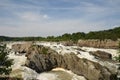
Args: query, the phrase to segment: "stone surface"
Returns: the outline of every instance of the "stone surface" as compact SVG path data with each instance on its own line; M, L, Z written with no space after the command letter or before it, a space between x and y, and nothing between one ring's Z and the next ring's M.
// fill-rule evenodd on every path
M89 52L89 53L101 59L112 59L112 55L109 53L102 51L97 50L99 51Z
M119 44L119 43L118 39L117 41L109 40L110 39L102 40L95 39L92 39L88 40L79 40L78 43L79 46L84 46L89 47L102 48L118 48Z
M32 69L39 73L46 71L49 71L53 69L54 68L60 67L65 69L70 70L75 73L75 74L84 76L86 79L91 80L116 80L116 76L113 72L112 74L109 69L103 66L102 66L98 63L93 62L86 59L82 59L76 56L74 53L68 54L67 53L63 55L58 54L57 52L47 47L39 46L33 46L29 48L27 54L26 53L27 58L26 65L27 66Z
M32 43L33 42L27 42L22 44L20 43L21 44L16 44L12 45L12 47L13 51L21 53L26 53L27 52L29 47L31 47Z
M75 45L73 41L65 41L61 42L64 46L71 46Z

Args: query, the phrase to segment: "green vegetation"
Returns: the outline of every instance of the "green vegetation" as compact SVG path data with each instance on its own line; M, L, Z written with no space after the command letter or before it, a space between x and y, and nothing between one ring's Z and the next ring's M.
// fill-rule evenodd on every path
M43 54L47 54L48 53L48 49L44 47L43 46L42 51Z
M85 39L99 39L104 40L102 39L107 39L118 40L116 39L120 38L120 34L119 36L120 32L120 27L116 27L116 28L102 31L90 32L87 34L86 33Z
M116 59L115 60L120 62L120 54L114 58Z
M0 46L0 75L2 76L9 75L12 69L11 70L12 60L7 58L9 57L7 56L9 52L6 48L6 46L2 44Z
M13 77L3 77L5 78L1 77L0 76L0 80L23 80L23 78L19 78Z
M88 33L81 32L71 33L73 34L66 33L61 36L56 36L58 37L53 36L49 36L45 38L46 37L10 37L0 36L0 41L68 41L69 40L74 41L78 41L80 39L98 39L102 40L106 39L117 40L119 37L120 39L120 27L115 27L117 28L107 30L99 31L92 31Z

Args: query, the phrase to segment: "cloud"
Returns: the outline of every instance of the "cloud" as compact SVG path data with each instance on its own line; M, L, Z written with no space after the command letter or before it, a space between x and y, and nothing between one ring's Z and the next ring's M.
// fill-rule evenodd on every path
M61 35L65 33L81 32L89 32L91 29L91 31L100 30L106 29L106 25L104 25L104 22L95 23L91 23L90 21L90 23L79 19L78 20L74 19L76 20L62 20L54 21L43 23L38 23L40 22L36 23L25 23L19 24L19 27L13 27L5 26L0 29L0 34L11 36L17 36L15 35L20 36L47 36L54 35L56 36ZM6 29L6 33L5 31Z
M46 0L3 0L1 1L0 2L0 33L1 35L16 36L37 36L60 35L66 33L79 32L86 32L98 30L102 30L112 28L120 25L120 11L119 9L120 5L117 3L120 3L120 1L118 0L91 0L93 1L85 0L50 0L52 1Z
M29 13L25 13L21 15L18 16L24 20L36 21L40 19L38 18L41 16L37 15L36 15L32 13L27 12Z
M44 14L37 13L31 12L24 12L22 13L18 13L15 15L19 16L17 17L24 21L35 21L33 22L37 21L35 22L40 21L41 21L45 19L48 19L50 17L48 15Z
M51 18L46 14L45 15L44 13L43 18L47 19Z

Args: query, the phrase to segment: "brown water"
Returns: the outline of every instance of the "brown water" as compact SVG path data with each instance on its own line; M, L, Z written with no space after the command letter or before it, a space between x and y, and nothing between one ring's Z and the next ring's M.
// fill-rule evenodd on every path
M86 80L84 77L80 76L79 76L75 74L70 71L64 70L51 70L53 71L45 72L40 74L37 79L40 80Z

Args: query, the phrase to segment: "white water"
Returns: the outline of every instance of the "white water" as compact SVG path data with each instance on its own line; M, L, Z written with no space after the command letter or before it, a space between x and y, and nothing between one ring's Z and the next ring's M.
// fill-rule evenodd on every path
M85 47L69 46L64 46L64 45L52 42L51 43L49 42L38 42L35 44L40 45L47 46L56 51L60 54L65 55L63 54L68 54L72 53L76 54L79 58L85 58L92 61L100 63L101 65L110 67L110 69L116 69L116 66L114 64L107 62L100 61L98 60L93 56L89 54L89 51L96 51L98 50L107 52L112 54L112 56L116 56L117 50L111 49L103 49L93 48ZM14 59L14 65L12 65L13 72L14 71L18 70L20 71L19 73L24 79L25 80L35 79L37 78L39 80L61 80L61 78L59 78L59 74L52 72L46 72L39 74L37 73L33 70L24 66L21 66L25 64L26 59L25 55L15 55L14 52L10 52L9 57L9 58ZM71 80L84 80L86 79L82 76L79 76L75 74L70 71L58 68L53 70L53 71L57 71L57 72L61 71L72 76ZM16 44L16 42L12 43L10 43L6 46L10 49L12 48L10 47L14 44ZM85 52L83 51L78 50L75 48L82 48L80 49L85 50ZM10 76L14 76L18 75L18 73L17 74L13 74ZM18 42L21 43L23 42Z
M98 50L107 52L108 53L112 54L112 58L113 57L117 56L118 50L114 49L103 49L97 48L85 47L71 46L65 46L60 43L59 44L54 42L43 42L41 43L39 42L35 44L40 45L41 45L49 47L54 50L58 52L58 53L63 55L67 53L75 53L78 57L83 58L85 58L92 61L97 62L99 61L94 57L94 56L89 54L90 51L98 51ZM77 48L80 48L82 50L77 50ZM80 51L83 50L85 51Z
M97 48L87 47L83 47L80 49L82 49L89 52L90 51L96 51L101 50L99 51L104 51L111 54L113 58L114 57L118 55L118 53L117 55L118 51L117 49L103 49Z
M24 66L26 59L25 55L15 55L13 51L12 53L11 53L8 55L10 59L13 59L13 63L15 63L10 67L12 67L12 71L11 76L13 77L18 76L22 76L23 79L24 77L24 80L36 79L34 78L36 78L38 74L33 70L29 68Z
M46 73L44 73L40 74L37 78L37 79L42 80L67 80L65 79L70 80L86 80L83 76L79 76L70 71L60 68L56 68L51 71Z
M16 55L12 53L12 54L9 55L10 60L11 59L14 59L14 65L12 65L12 69L13 71L20 70L20 72L15 72L15 74L10 75L13 77L20 75L18 74L20 74L24 80L38 79L39 80L62 80L56 76L58 76L60 75L56 73L46 72L39 74L37 73L33 70L27 67L23 66L21 66L25 64L26 57L24 55L20 56ZM70 71L69 71L62 69L63 70L59 69L54 70L52 70L57 72L58 70L58 72L61 71L67 72L67 74L69 74L74 77L70 80L87 80L82 76L78 76L73 73Z
M65 46L60 43L59 44L54 42L45 42L39 43L39 42L35 44L40 45L41 45L49 47L54 50L58 52L58 53L63 55L66 54L74 53L75 54L80 58L85 58L91 61L96 62L102 65L103 66L107 67L108 68L112 71L115 71L116 73L117 69L118 66L113 63L106 61L102 61L98 59L97 59L92 55L89 54L89 51L97 51L98 50L107 52L113 55L112 56L112 57L117 56L117 50L113 49L101 49L97 48L85 47L71 46ZM80 48L82 50L77 50L77 48ZM82 51L83 50L85 51Z
M25 80L30 80L34 79L43 80L61 80L58 76L60 75L56 73L49 71L51 72L46 72L39 74L33 70L29 68L24 66L25 62L27 58L26 59L25 54L21 55L19 55L19 52L17 56L15 53L16 52L11 51L8 56L10 59L13 59L13 63L15 63L11 66L12 68L12 72L10 76L13 77L20 76ZM83 76L79 76L75 74L70 71L69 71L62 69L58 69L60 68L52 70L57 72L61 71L66 72L68 74L74 77L71 78L71 80L86 80ZM7 48L12 49L11 45L12 46L14 44L16 44L16 42L12 43L7 44ZM20 44L22 43L20 42L19 42Z

